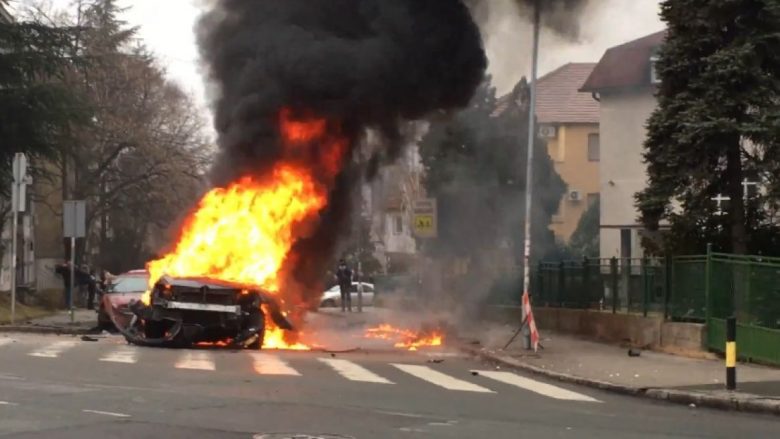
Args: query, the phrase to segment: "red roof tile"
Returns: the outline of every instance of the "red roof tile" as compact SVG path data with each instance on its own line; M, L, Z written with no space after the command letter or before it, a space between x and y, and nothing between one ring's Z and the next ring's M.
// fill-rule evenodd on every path
M664 42L666 34L664 30L630 42L608 49L595 68L590 76L582 87L581 91L593 92L608 89L614 89L636 87L650 85L650 59L654 51Z
M580 92L579 89L591 73L596 65L595 63L568 63L538 79L536 106L537 119L539 123L599 123L599 103L592 97L591 93ZM519 103L519 98L516 90L498 99L494 116L501 114L507 110L512 101Z

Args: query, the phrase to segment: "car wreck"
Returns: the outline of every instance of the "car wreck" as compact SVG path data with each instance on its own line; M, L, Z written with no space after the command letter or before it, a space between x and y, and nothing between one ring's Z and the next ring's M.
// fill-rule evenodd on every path
M209 278L178 278L163 276L154 284L147 304L141 300L132 301L128 307L133 315L129 324L120 330L129 343L148 346L186 347L198 343L224 343L237 348L261 349L263 343L266 318L270 318L275 325L282 329L293 330L293 326L284 315L276 298L268 293L256 288Z

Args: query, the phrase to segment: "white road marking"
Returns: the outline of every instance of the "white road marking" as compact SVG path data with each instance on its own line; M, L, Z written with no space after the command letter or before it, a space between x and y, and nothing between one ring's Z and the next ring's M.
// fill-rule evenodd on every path
M100 359L100 361L109 362L133 364L137 362L137 355L138 351L132 347L126 346L128 347L122 347L106 355Z
M601 402L593 398L552 385L526 378L509 372L493 371L488 370L482 371L474 371L484 377L521 388L550 398L562 400L590 402Z
M54 358L58 357L61 353L75 346L77 342L69 341L61 341L46 346L28 354L31 356L47 358Z
M347 360L328 358L319 358L320 361L328 365L341 375L349 380L354 381L377 383L386 384L392 384L394 383L368 370L361 366Z
M131 417L130 415L121 413L103 411L95 410L89 410L86 409L81 412L88 413L102 415L116 417L126 418Z
M215 364L207 352L185 352L182 356L176 363L175 367L179 369L185 369L202 370L215 371Z
M409 374L426 381L449 390L467 391L485 393L496 393L491 390L466 381L461 380L432 369L426 366L403 364L392 364L397 368Z
M0 347L10 344L16 341L15 339L9 338L0 338Z
M11 402L6 401L0 401L0 406L17 406L20 404Z
M256 373L263 375L279 375L300 376L300 373L290 366L285 362L275 355L256 352L251 352L250 355L253 360L253 367Z

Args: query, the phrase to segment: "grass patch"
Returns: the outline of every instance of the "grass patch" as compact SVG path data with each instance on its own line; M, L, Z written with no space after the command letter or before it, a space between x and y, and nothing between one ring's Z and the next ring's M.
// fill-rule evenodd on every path
M16 323L24 322L33 319L47 316L57 313L54 308L41 304L44 306L29 306L16 302ZM11 306L9 294L2 294L0 297L0 324L8 324L11 320Z

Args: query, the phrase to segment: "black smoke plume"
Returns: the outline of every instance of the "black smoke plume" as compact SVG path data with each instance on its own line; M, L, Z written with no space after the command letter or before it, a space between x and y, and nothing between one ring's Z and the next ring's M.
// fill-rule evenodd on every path
M562 36L576 41L580 35L580 20L585 9L592 0L510 0L519 6L520 12L530 23L533 19L534 6L538 3L540 10L540 16L542 25ZM490 13L491 4L496 0L467 0L479 22L485 22Z
M292 278L305 288L313 288L319 284L338 239L349 225L352 188L378 163L394 158L398 152L401 125L406 121L420 119L433 112L465 106L482 79L487 63L478 29L462 0L214 0L198 26L199 47L210 78L220 89L215 104L215 120L219 149L212 175L214 184L222 185L244 175L264 175L283 156L277 124L280 109L289 108L294 114L319 116L338 123L340 134L347 138L353 152L368 128L379 132L387 146L370 158L359 163L350 156L331 191L329 207L321 214L320 226L309 237L298 242L293 251L296 261ZM312 154L312 166L317 166L318 155Z

